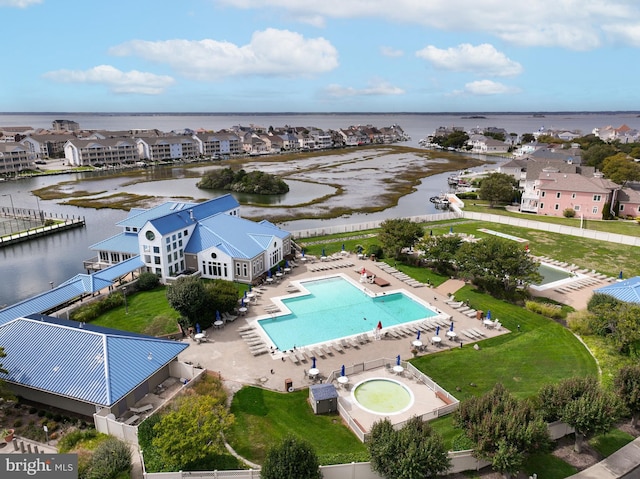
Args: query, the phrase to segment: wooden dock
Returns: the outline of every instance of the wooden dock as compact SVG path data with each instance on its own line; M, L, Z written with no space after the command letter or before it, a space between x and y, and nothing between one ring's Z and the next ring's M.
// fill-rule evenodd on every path
M0 248L18 243L53 234L71 229L85 226L85 221L84 217L74 218L67 219L63 222L56 223L48 226L42 226L30 229L25 231L8 234L0 237Z

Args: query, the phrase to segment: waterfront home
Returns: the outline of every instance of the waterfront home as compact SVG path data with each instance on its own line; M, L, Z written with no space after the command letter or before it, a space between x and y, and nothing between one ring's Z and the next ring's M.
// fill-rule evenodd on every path
M198 158L201 154L199 142L190 136L177 135L175 136L168 136L149 138L137 138L136 142L140 159L154 162L157 161L171 160L175 159L186 160Z
M72 166L112 166L135 163L140 160L138 149L135 140L128 138L84 139L75 139L75 138L67 141L64 147L65 158L68 164Z
M32 168L35 160L35 154L26 146L20 143L12 142L0 142L0 174L4 175L11 174L16 174L21 171Z

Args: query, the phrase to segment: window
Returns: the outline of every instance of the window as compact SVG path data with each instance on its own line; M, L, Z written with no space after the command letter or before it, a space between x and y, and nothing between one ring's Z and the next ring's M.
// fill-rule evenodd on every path
M596 206L594 206L592 210L593 215L594 214L597 214L598 212L598 207Z
M561 198L561 192L557 192L556 194L556 198L558 199Z
M574 199L576 198L576 193L572 193L571 198Z
M554 210L557 210L555 211L559 210L559 204L556 203L554 206Z
M622 204L621 203L619 210L622 211L624 210L624 206L626 205Z
M541 197L545 197L545 193L547 193L545 191L541 191Z
M143 245L143 252L150 252L150 246L148 245Z
M159 246L155 246L153 247L153 251L155 254L159 254L160 252L160 248Z
M540 203L539 209L544 209L544 203Z
M593 197L593 201L596 202L600 202L601 200L601 195L594 195Z
M154 256L154 263L158 265L161 264L160 257L158 256Z
M216 259L217 258L217 254L214 252L211 253L211 258L214 259Z
M154 235L153 231L148 231L145 233L145 237L150 241L153 241L155 238L155 233Z
M185 230L184 232L184 236L188 236L188 230Z
M109 260L109 253L104 251L100 251L99 255L101 263L102 262L108 262Z
M148 264L149 263L151 263L151 256L149 255L144 255L144 262Z
M580 211L581 206L579 205L575 205L574 208L575 211Z

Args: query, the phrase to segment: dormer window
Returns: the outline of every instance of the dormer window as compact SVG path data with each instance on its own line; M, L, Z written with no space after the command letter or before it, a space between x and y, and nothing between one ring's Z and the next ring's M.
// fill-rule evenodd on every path
M145 238L146 236L147 240L152 241L155 239L155 235L154 232L149 230L145 234Z

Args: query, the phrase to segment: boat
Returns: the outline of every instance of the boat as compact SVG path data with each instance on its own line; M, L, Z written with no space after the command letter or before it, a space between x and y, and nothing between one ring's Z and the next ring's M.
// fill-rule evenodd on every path
M436 206L437 207L448 208L450 204L450 202L446 194L439 194L441 195L434 196L429 199L431 203L435 204Z

